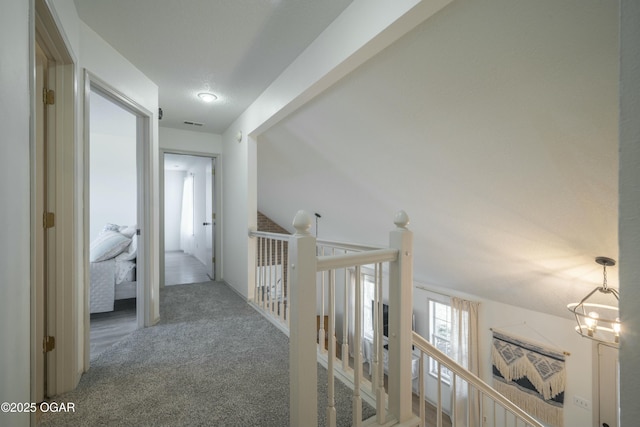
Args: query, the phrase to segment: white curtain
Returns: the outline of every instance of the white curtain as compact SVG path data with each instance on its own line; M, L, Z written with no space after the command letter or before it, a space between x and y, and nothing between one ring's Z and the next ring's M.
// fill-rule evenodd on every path
M184 178L182 204L180 238L180 249L187 253L193 253L194 217L194 182L193 175L189 175Z
M478 342L478 311L479 303L464 300L453 296L451 300L452 318L452 335L451 339L452 349L452 358L474 374L478 375L479 371ZM456 376L455 393L452 397L455 401L454 425L464 427L476 427L482 425L479 419L480 413L480 399L476 390L470 390L470 386L463 380Z

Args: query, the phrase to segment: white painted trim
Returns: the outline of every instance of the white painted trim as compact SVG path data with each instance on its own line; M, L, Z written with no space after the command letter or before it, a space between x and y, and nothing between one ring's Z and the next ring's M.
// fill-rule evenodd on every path
M90 124L90 92L94 91L106 97L136 116L137 140L137 181L138 189L137 224L141 232L138 243L138 254L137 263L140 268L137 269L137 322L139 328L153 325L158 320L153 318L151 311L153 306L153 293L150 273L153 267L152 250L152 234L153 214L151 204L151 155L150 144L152 132L152 113L138 103L119 91L91 72L85 69L84 74L84 141L83 146L85 162L84 175L85 196L84 201L85 225L84 240L86 249L84 258L85 274L84 298L85 314L84 318L85 354L85 370L89 365L90 341L89 337L90 329L89 297L90 293L88 275L88 238L90 195L88 191L89 186Z
M78 293L77 260L78 256L76 210L77 206L76 165L78 160L76 156L76 80L74 55L55 10L47 0L31 1L30 44L30 69L35 70L34 52L36 37L51 57L52 80L48 84L56 92L56 103L49 107L52 117L51 141L55 146L54 171L54 199L50 203L49 209L55 213L56 217L52 243L55 254L52 273L54 279L47 300L49 333L56 338L56 349L47 355L47 395L56 395L75 388L80 378L78 351L79 329L77 303ZM30 143L31 153L30 168L35 166L35 124L32 118ZM35 207L31 205L32 227L41 226L40 218L43 213L34 212ZM31 114L34 118L35 103L40 101L41 94L35 93L31 86ZM32 338L31 357L37 351L42 351L42 343L37 343L31 327ZM31 394L35 392L35 364L31 363ZM35 281L32 275L31 286L32 310L35 305ZM31 174L31 200L34 201L34 170ZM32 238L31 260L33 264L36 247ZM36 313L32 311L30 318L34 323Z
M384 0L355 0L294 60L228 129L244 129L249 137L255 138L337 82L421 23L427 20L454 0L399 0L391 2ZM239 124L246 119L245 127Z

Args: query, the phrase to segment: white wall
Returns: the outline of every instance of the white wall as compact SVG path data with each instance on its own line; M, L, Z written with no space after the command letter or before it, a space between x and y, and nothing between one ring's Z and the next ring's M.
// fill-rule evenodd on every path
M94 31L81 21L76 24L80 30L80 66L85 68L111 87L123 94L150 112L151 116L150 159L148 177L150 181L150 188L148 193L150 214L146 230L142 230L143 236L147 235L150 266L145 272L151 285L150 295L151 301L149 322L153 324L159 320L159 202L160 198L159 189L159 154L157 113L158 109L158 86L147 77L97 35ZM82 105L79 111L84 111ZM78 86L83 87L82 83Z
M102 230L105 224L110 223L121 225L137 225L137 201L136 116L112 104L99 95L91 93L90 128L90 243L94 240ZM108 132L109 128L115 130L107 134L99 132ZM115 124L112 119L116 120Z
M637 401L640 394L640 314L638 308L640 297L640 265L638 261L640 256L640 77L640 5L636 0L621 0L621 64L620 105L620 167L619 176L620 188L619 225L620 247L620 306L623 331L620 354L621 376L620 394L621 398L621 427L631 427L637 425L640 418L640 406Z
M30 345L30 160L30 122L30 103L29 80L30 73L29 52L29 3L22 0L3 1L0 18L0 90L2 97L0 104L0 127L2 134L0 141L0 196L3 201L3 207L0 211L0 222L4 225L0 242L0 348L0 402L30 402L30 367L29 363ZM29 426L29 414L13 414L0 412L0 425Z
M255 230L257 226L257 166L256 139L261 133L328 87L448 4L450 0L431 2L373 2L366 0L356 0L300 55L222 135L224 155L223 180L223 252L225 256L223 262L224 280L241 295L249 298L253 296L253 289L247 285L255 281L255 272L248 268L250 259L255 257L254 241L234 237L245 235L249 229ZM238 131L243 132L244 138L239 142L236 138ZM291 211L291 222L296 211Z
M91 138L90 217L90 241L94 240L101 231L106 223L112 223L120 225L135 225L137 221L137 168L135 154L135 126L134 133L131 137L125 137L110 135L92 134ZM134 155L122 155L128 151Z
M165 251L176 251L180 250L180 234L182 198L184 183L185 171L178 171L164 170L164 208L164 227Z
M159 143L160 148L167 151L176 150L179 152L190 152L204 154L218 154L222 153L222 136L216 134L188 131L171 128L159 127Z

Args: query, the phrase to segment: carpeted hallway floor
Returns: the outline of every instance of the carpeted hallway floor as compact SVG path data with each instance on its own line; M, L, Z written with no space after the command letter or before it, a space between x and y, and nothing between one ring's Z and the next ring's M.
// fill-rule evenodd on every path
M156 326L138 330L102 353L92 363L91 369L83 376L77 389L51 400L58 402L75 402L76 413L43 413L39 425L48 426L287 426L289 417L288 338L247 304L223 283L208 282L199 284L167 287L161 291L160 305L162 321ZM340 382L336 381L338 426L351 425L351 392ZM325 407L327 389L319 385L319 408ZM372 408L363 403L363 419L375 415ZM326 378L326 370L318 366L318 379ZM324 409L319 409L319 425L324 425Z

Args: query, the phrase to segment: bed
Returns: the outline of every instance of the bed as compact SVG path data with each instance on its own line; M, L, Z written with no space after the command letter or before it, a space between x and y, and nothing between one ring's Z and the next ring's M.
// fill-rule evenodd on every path
M90 245L90 313L97 313L113 311L115 300L131 298L135 298L137 285L136 276L137 244L136 225L122 226L114 224L106 224L102 231Z

